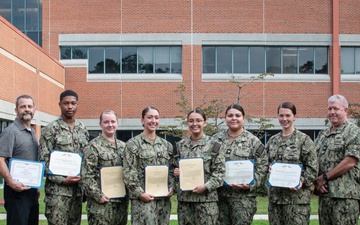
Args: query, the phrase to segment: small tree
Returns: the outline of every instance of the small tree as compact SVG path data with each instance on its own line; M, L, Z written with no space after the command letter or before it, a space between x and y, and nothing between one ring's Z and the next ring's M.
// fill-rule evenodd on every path
M350 105L348 113L353 120L354 118L355 123L359 128L360 126L360 103L350 103Z

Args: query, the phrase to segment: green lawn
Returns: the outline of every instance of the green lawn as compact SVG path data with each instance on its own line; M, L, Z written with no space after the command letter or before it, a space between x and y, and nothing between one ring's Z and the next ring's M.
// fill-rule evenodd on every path
M267 214L268 212L267 208L268 206L268 202L267 197L258 197L257 200L258 203L257 208L257 214ZM317 215L318 202L318 198L315 196L312 197L311 206L311 214L313 215ZM40 214L43 214L45 209L44 203L43 198L44 200L44 193L42 188L39 201L40 205ZM171 198L172 203L172 207L171 214L176 214L177 206L176 195ZM264 220L257 220L252 223L254 225L269 225L268 221ZM319 224L317 220L312 220L310 224L311 225L317 225ZM6 213L4 207L0 207L0 213ZM39 225L47 225L47 221L40 221ZM6 221L4 220L0 220L0 225L6 225ZM171 221L170 225L178 225L177 221ZM86 213L85 203L83 206L83 214L87 214ZM86 220L83 220L81 224L82 225L86 225L88 224ZM0 198L3 198L3 192L4 191L0 190ZM127 223L130 224L130 221ZM360 221L359 220L359 225L360 225Z

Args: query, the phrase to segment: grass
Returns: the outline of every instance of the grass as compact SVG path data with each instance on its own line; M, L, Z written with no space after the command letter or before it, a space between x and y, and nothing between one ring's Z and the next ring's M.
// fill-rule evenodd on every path
M257 214L268 214L268 201L267 197L257 197L257 203L258 201L257 210ZM315 196L313 196L311 202L311 214L313 215L317 215L318 203L318 198ZM41 192L39 201L40 205L39 212L40 210L40 214L44 214L45 209L44 200L44 189L42 189ZM177 203L176 196L172 196L171 201L172 205L171 214L176 214L177 212ZM269 225L269 222L266 220L254 220L252 224L255 225ZM319 224L318 220L312 220L309 225L317 225ZM83 204L83 214L86 214L86 204L87 203ZM39 225L47 225L47 221L41 221L40 220ZM0 207L0 213L6 213L4 207ZM6 225L6 220L0 220L0 225ZM87 220L83 220L80 225L88 225ZM177 221L170 221L170 225L178 225ZM0 191L0 198L3 198L3 191ZM127 223L130 225L130 221ZM360 225L360 221L359 220L359 225Z

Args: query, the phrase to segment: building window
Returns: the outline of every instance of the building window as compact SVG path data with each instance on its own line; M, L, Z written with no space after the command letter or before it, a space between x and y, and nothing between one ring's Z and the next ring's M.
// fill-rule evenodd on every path
M203 46L203 73L226 73L237 74L244 73L257 74L267 72L285 74L328 74L328 47L295 47L261 46Z
M8 0L6 1L0 1L0 15L2 16L12 24L36 43L41 46L42 44L42 0Z
M341 50L341 73L344 74L360 74L360 47L342 47Z
M181 73L181 59L182 61L181 47L173 46L146 46L134 47L130 46L122 47L117 46L97 47L62 46L60 49L60 59L88 59L88 70L89 74L108 74L131 73L136 73L140 74L145 73Z

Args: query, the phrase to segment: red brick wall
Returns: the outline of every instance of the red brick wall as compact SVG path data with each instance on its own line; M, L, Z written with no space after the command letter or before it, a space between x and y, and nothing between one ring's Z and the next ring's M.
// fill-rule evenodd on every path
M0 89L0 99L10 102L15 102L16 97L22 94L27 94L33 97L38 111L39 110L54 115L58 115L58 96L63 90L62 88L41 77L40 72L44 73L64 86L64 67L52 57L50 56L31 40L19 31L8 22L4 18L0 17L0 49L6 52L5 54L10 56L10 58L0 53L0 72L1 76ZM35 68L35 73L19 64L16 60L22 62L30 67Z
M269 0L260 1L254 0L214 0L208 1L160 0L156 1L144 0L133 0L111 1L62 0L60 5L57 1L44 1L43 2L43 48L56 58L59 58L58 35L76 33L191 33L231 33L310 34L332 34L332 1L324 0L315 1L311 0L283 0L279 1ZM179 114L179 108L175 103L180 99L174 92L179 84L175 82L158 82L144 83L138 82L108 83L86 82L86 68L66 68L66 88L74 89L80 94L80 109L78 115L82 118L97 118L99 113L105 109L112 109L118 112L123 118L138 118L142 109L148 105L155 105L160 109L162 117L173 117ZM298 106L299 117L314 118L326 116L326 100L332 93L332 82L256 82L244 88L241 101L248 115L274 117L276 113L277 106L284 101L292 101ZM192 73L194 78L193 93L195 107L206 101L216 98L225 99L229 104L235 100L235 94L229 94L228 91L236 92L236 88L231 84L227 82L214 83L210 82L202 82L201 77L202 72L201 63L202 58L200 45L194 46L193 73L191 71L191 46L183 45L182 50L183 57L182 70L183 81L187 88L186 92L187 98L191 100L191 85ZM340 31L345 34L352 33L360 34L360 26L357 25L360 20L360 15L357 11L359 4L359 0L340 0ZM352 94L359 90L359 83L342 83L340 92L352 101L356 101ZM329 72L331 78L332 64L332 56L330 47Z

